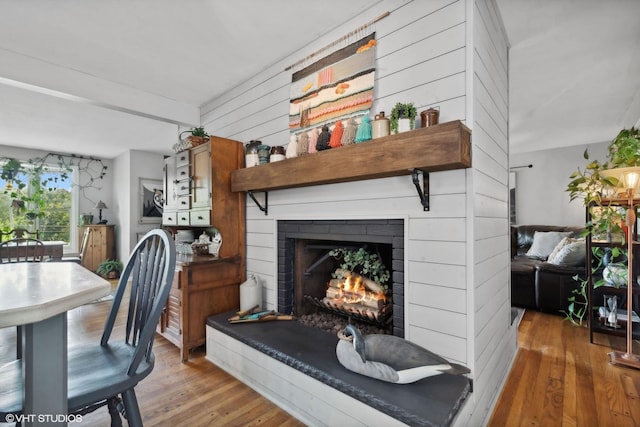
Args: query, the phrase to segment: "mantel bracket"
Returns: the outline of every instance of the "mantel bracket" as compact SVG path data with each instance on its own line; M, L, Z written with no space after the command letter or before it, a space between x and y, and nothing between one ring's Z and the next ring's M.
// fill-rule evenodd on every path
M250 197L254 202L259 209L267 215L268 215L268 193L267 191L263 192L264 196L264 206L258 201L254 195L254 191L248 191L248 194Z
M412 174L412 179L417 191L420 198L420 201L423 207L424 211L430 211L429 196L429 175L427 172L423 172L418 169L413 169ZM422 174L422 189L421 187L419 178Z

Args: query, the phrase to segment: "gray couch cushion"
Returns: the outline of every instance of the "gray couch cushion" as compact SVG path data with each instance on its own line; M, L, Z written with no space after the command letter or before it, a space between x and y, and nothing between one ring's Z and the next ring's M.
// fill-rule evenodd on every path
M550 255L547 261L553 264L562 266L575 267L583 265L585 263L586 251L586 243L584 239L578 239L566 238L562 240L566 243L557 252Z
M561 241L564 237L568 237L572 232L564 232L554 231L544 232L536 231L534 234L533 242L526 254L528 256L542 259L546 259L551 254L554 249Z

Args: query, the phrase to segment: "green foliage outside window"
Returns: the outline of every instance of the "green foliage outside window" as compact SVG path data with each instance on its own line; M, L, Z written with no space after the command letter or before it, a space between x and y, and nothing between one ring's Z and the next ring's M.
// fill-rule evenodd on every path
M98 158L48 153L42 157L30 159L23 161L11 158L0 158L0 229L6 231L16 228L25 228L31 231L38 231L38 235L41 240L59 240L69 242L71 227L76 224L71 217L72 195L71 173L75 170L78 174L74 184L83 195L86 188L100 189L100 183L106 174L107 166Z

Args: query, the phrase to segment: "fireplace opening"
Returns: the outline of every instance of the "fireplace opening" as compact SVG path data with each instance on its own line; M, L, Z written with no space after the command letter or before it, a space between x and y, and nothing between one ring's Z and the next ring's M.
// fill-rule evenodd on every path
M367 333L386 333L404 337L404 220L315 220L303 221L287 220L278 222L278 311L292 313L304 323L336 332L350 322L362 328ZM371 271L363 271L349 263L345 263L344 253L335 253L343 250L351 252L363 251L375 261L379 260L388 272L388 279L381 284L387 286L381 289L379 281L371 280Z
M299 317L320 311L348 318L352 322L363 322L390 331L393 310L392 303L392 292L387 284L390 280L390 269L392 249L390 244L324 241L301 239L295 240L294 290L295 300L294 311Z

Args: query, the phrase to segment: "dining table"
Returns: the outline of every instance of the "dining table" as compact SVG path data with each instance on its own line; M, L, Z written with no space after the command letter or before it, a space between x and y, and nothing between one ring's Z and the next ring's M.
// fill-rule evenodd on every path
M0 327L21 326L23 342L22 363L24 397L22 418L24 426L54 426L67 425L67 327L67 311L98 299L109 294L112 289L109 282L76 263L34 263L24 262L18 263L0 264Z
M63 249L66 242L62 241L42 241L43 245L44 256L47 257L53 261L59 261L63 256ZM0 259L9 259L16 258L18 248L15 246L6 246L4 247L0 247ZM29 249L35 251L35 246L29 246ZM21 254L25 253L21 248Z

